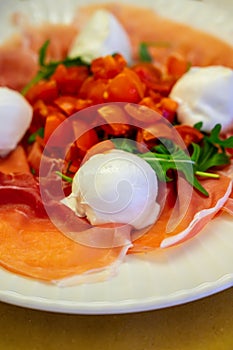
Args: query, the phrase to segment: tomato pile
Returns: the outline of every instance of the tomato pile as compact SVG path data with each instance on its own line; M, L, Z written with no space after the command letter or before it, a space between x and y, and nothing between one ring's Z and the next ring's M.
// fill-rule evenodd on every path
M27 136L34 140L28 147L28 161L34 173L38 174L41 154L46 143L56 128L67 118L75 113L93 105L112 102L127 102L146 106L155 111L172 123L175 121L177 107L177 103L168 97L172 87L178 78L187 70L188 64L184 59L171 56L168 60L166 66L160 69L148 62L139 62L129 68L124 58L119 54L102 57L93 60L90 66L83 65L68 67L60 63L49 79L40 81L27 91L26 97L33 107L34 113L32 122ZM132 131L129 125L129 117L125 114L118 114L117 124L114 115L105 114L97 117L104 119L105 123L98 130L93 128L83 134L69 149L68 162L73 164L69 171L74 173L79 166L82 158L91 147L101 141L113 137L128 137ZM150 144L154 136L146 129L137 130L135 139L139 142ZM197 133L196 129L181 127L182 137L190 142ZM78 125L74 124L74 133L83 129L91 122L80 118ZM148 120L143 120L144 124L152 127L150 118L148 113ZM66 136L61 134L60 145L66 142Z

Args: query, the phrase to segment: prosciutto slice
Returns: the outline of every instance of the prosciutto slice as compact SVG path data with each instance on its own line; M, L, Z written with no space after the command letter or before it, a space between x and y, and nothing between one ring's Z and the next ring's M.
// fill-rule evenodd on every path
M232 191L229 197L225 203L224 204L222 208L222 211L227 213L233 216L233 191Z
M196 191L192 191L192 195L188 207L184 207L184 202L181 194L178 205L174 207L177 197L174 185L169 184L165 203L159 219L149 231L131 243L131 226L123 225L122 231L115 225L110 225L102 236L105 227L91 227L84 222L81 228L81 240L87 238L100 240L96 244L89 246L77 239L77 233L68 237L57 228L47 216L41 198L37 181L30 173L12 174L7 174L0 173L0 262L1 266L13 272L41 280L56 283L60 286L66 286L81 283L87 283L105 280L116 273L127 252L132 253L143 252L157 248L163 248L180 243L194 236L219 212L231 197L232 185L230 178L222 175L218 180L209 179L202 181L209 194L208 198L201 195ZM56 204L62 213L64 220L64 225L72 226L72 220L75 220L75 214L62 204ZM121 237L121 245L109 244L109 237L106 245L104 248L102 237L106 238L106 233L111 237ZM190 185L184 180L182 187L184 197ZM170 219L175 210L177 219L168 224Z
M169 183L165 204L158 220L143 236L133 242L133 246L129 251L130 253L143 252L157 248L164 248L178 244L186 240L191 238L203 229L207 224L222 208L227 202L232 190L232 182L230 178L223 175L218 179L211 179L201 180L202 184L209 193L209 197L205 197L194 190L192 194L188 205L184 204L187 203L186 193L190 193L190 186L184 179L182 186L182 191L180 191L178 199L180 204L174 209L174 206L177 195L173 185ZM172 216L177 218L177 222L173 221L172 225L169 225L169 221ZM174 210L176 211L175 215L174 214Z
M13 272L38 279L53 282L62 286L103 280L115 274L118 266L123 259L131 243L128 238L130 234L131 228L124 226L125 239L121 246L110 246L106 248L85 246L69 238L58 230L46 215L39 192L38 184L31 174L6 175L2 173L0 175L0 199L1 203L0 210L0 265ZM113 235L117 229L114 225L109 228ZM94 229L100 232L103 228L99 227Z

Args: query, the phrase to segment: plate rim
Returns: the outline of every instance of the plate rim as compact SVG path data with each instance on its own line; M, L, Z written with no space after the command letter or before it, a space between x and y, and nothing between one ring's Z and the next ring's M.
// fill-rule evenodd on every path
M87 302L56 299L49 299L44 297L32 296L27 296L15 291L0 291L0 301L8 303L17 306L43 311L85 315L99 315L131 313L157 310L189 303L218 293L222 291L233 287L233 273L228 273L214 281L204 282L194 288L185 289L174 292L165 297L149 297L142 299L128 299L116 302L112 301L85 301Z
M216 280L204 282L198 285L194 288L189 288L176 291L159 298L157 297L151 297L128 299L115 301L76 301L57 299L50 299L46 297L40 297L31 295L29 296L13 290L5 290L0 288L0 301L19 306L37 310L73 314L95 315L118 314L138 312L156 310L191 302L217 293L229 288L233 287L233 272L231 273L226 273ZM23 282L25 278L17 275L18 278ZM5 270L9 275L15 275L15 274ZM154 4L153 0L145 2ZM194 0L186 0L185 2L189 1L194 3ZM161 3L166 1L164 0L158 0ZM31 280L32 284L38 281Z

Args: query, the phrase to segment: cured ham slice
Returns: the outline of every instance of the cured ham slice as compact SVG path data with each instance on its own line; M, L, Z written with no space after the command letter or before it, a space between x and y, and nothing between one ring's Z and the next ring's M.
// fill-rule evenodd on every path
M233 189L229 197L225 203L224 204L222 208L223 213L224 212L228 212L227 213L233 216Z
M180 204L176 209L176 213L174 213L174 206L176 199L176 194L173 186L169 184L165 204L158 220L148 232L138 239L133 242L133 246L130 250L129 253L142 252L157 248L164 248L178 244L192 237L202 230L207 223L216 215L227 201L232 189L232 183L230 178L223 176L216 180L210 179L202 180L202 184L209 193L208 199L196 191L192 191L192 195L188 206L183 205L186 201L186 194L190 186L185 180L182 185L182 191L180 191L178 199ZM170 217L175 214L177 218L177 222L169 223Z
M0 210L0 265L9 270L16 273L41 280L53 282L62 286L102 280L107 278L116 273L117 268L124 257L131 243L127 238L122 246L104 248L90 247L80 244L69 238L60 232L49 219L43 211L38 186L33 177L28 174L21 174L16 176L0 174L0 199L1 203ZM129 236L131 228L129 226L124 233ZM116 227L112 226L112 232L114 233ZM94 228L100 232L103 228Z
M222 209L224 211L231 215L233 215L233 198L229 198L225 204L224 205Z
M37 60L35 53L28 49L24 47L11 47L5 46L7 47L0 47L0 86L7 86L10 88L15 89L20 91L33 77L36 73L38 69Z
M227 213L231 215L233 215L233 189L229 197L222 207L222 211ZM233 180L233 160L231 160L231 164L229 166L222 170L222 174L229 177Z
M38 70L38 53L40 48L46 40L50 39L50 44L48 52L48 59L58 60L63 59L67 56L68 50L77 31L72 25L55 25L49 24L35 27L26 23L23 27L19 29L21 36L12 37L4 46L0 47L0 86L6 86L20 91L36 74Z
M36 180L34 179L32 174L28 173L15 173L5 174L0 172L0 202L1 210L6 204L9 210L11 204L19 204L26 205L34 211L37 216L41 217L45 217L46 213L41 199L39 190L39 186ZM9 212L7 210L6 214Z

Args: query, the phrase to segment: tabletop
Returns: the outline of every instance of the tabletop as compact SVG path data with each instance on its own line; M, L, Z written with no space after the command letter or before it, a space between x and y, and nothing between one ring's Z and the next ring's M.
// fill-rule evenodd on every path
M213 350L233 350L233 287L214 295L189 303L168 308L146 312L115 315L72 315L33 310L11 305L0 303L0 350L54 350L60 348L64 350L83 349L100 350L123 350L127 349L140 350Z

